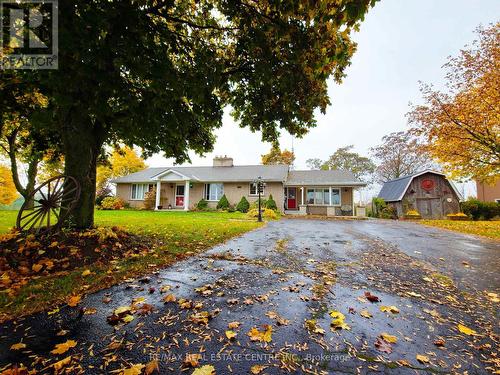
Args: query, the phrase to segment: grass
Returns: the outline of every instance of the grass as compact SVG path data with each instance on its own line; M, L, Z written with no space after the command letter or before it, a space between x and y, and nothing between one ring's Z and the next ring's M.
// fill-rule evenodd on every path
M117 226L135 234L143 235L154 239L157 246L148 255L125 258L105 264L93 264L90 268L91 276L82 277L83 268L78 268L61 275L49 275L31 280L14 295L0 292L0 320L47 309L65 301L70 295L93 292L115 284L127 278L147 274L157 268L166 266L188 255L202 251L235 236L256 228L263 224L248 219L242 213L198 212L180 212L176 211L160 212L122 210L123 211L96 211L95 220L97 226ZM0 232L7 232L15 223L16 211L0 211Z
M500 220L492 221L465 221L443 220L420 220L419 223L430 226L437 227L458 232L469 234L477 235L497 240L500 239Z

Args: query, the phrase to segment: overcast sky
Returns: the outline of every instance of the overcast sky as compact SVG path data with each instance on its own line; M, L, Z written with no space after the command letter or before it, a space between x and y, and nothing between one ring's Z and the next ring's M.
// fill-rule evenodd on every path
M474 39L473 31L478 26L500 21L500 0L381 0L367 15L358 33L353 36L359 47L347 72L347 76L340 86L329 80L329 93L332 104L324 115L317 114L318 126L310 131L304 138L293 141L296 158L295 169L306 169L306 159L317 158L325 159L339 147L352 144L357 152L366 154L371 147L379 143L382 136L391 132L405 130L407 126L405 116L409 102L418 103L421 97L418 88L419 80L439 86L443 84L444 72L442 68L448 55L456 55L462 47ZM222 127L217 133L218 138L213 152L202 158L192 154L192 165L211 165L213 155L233 156L235 164L260 164L260 155L268 151L271 145L260 141L260 136L238 126L226 111ZM172 160L167 160L158 154L147 160L149 166L172 166ZM292 136L283 133L280 140L282 148L292 148Z

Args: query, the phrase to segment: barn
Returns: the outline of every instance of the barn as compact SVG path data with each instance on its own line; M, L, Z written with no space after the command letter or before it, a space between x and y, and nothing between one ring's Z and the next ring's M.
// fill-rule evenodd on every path
M389 181L385 182L377 197L384 199L387 204L396 208L398 217L402 217L410 210L417 210L423 218L436 219L444 218L449 214L459 213L460 209L459 203L462 198L452 182L449 181L444 174L430 170L427 170Z

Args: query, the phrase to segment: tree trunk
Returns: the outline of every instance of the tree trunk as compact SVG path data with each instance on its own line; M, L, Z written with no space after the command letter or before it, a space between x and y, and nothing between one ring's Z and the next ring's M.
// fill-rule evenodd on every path
M96 187L96 173L97 159L102 146L102 138L103 129L99 124L93 123L87 116L83 116L77 111L72 112L68 122L62 126L62 135L64 147L65 159L65 175L71 176L77 180L80 185L81 193L78 201L75 206L66 219L65 226L69 226L78 229L84 229L91 228L94 223L94 210Z

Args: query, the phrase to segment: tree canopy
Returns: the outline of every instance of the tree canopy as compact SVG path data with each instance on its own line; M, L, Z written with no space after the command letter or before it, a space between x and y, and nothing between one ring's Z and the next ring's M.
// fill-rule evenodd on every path
M500 22L487 28L481 28L477 30L478 39L469 47L461 51L459 56L450 58L445 67L448 71L446 75L446 92L435 90L429 85L422 84L421 90L426 104L414 106L408 116L414 134L422 137L431 155L438 160L452 177L473 178L489 181L497 180L500 175Z
M148 167L142 158L131 148L126 146L124 147L120 147L114 148L108 159L97 167L97 191L102 190L108 187L110 179L125 176L129 174L135 173Z
M66 174L78 179L82 189L79 201L69 220L77 227L84 228L92 225L97 161L104 144L123 143L140 147L146 156L159 152L180 162L189 160L188 150L201 154L211 150L215 141L214 130L221 126L224 106L231 105L236 121L254 131L260 131L264 141L276 142L281 129L300 137L315 125L314 110L324 111L329 103L326 80L331 76L340 83L356 47L350 35L376 0L335 0L284 2L258 1L183 0L172 2L122 0L116 1L100 0L92 1L75 0L59 2L59 70L19 73L15 80L35 85L49 98L51 111L42 123L59 135L64 152Z
M349 145L338 149L325 161L321 161L321 159L316 158L307 160L306 162L310 169L335 170L344 170L351 171L355 177L366 182L369 181L376 167L373 161L369 158L352 151L354 145Z
M5 205L10 205L15 201L18 196L14 182L9 168L4 165L0 165L0 204Z
M293 165L295 157L294 153L286 149L285 148L282 152L279 146L273 146L268 154L261 155L261 160L263 165L281 164L288 165Z
M382 138L382 143L371 149L372 154L378 163L375 173L378 181L383 183L384 182L404 176L409 175L422 170L431 168L436 169L436 163L433 162L429 154L423 145L419 143L417 138L408 132L394 132L387 135Z

